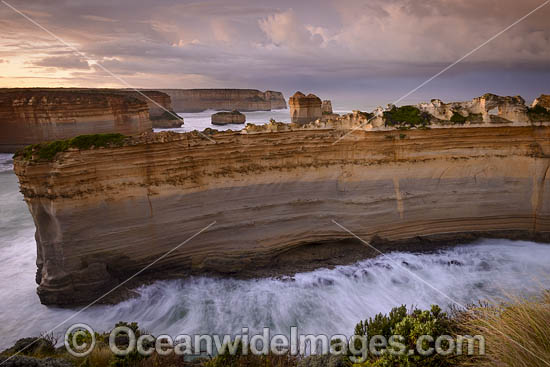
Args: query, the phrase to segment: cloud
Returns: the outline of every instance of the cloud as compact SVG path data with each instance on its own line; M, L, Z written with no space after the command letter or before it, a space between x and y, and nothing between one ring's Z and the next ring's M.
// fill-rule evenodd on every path
M540 0L484 0L424 0L352 0L280 1L214 0L207 1L137 0L78 2L53 0L46 3L12 0L11 4L32 17L49 30L84 53L86 58L73 56L65 46L8 8L0 6L0 58L11 61L10 68L32 64L33 78L41 76L50 84L52 67L60 71L60 83L70 83L72 75L75 84L93 86L121 84L96 65L101 64L133 85L140 87L250 87L264 89L282 89L289 93L298 89L335 90L339 88L362 93L366 90L375 90L393 83L398 92L404 85L412 88L482 43L537 6ZM550 4L517 25L446 73L450 77L470 75L474 73L539 73L541 81L548 76L544 73L550 61ZM518 80L510 77L510 90L515 90ZM493 86L501 86L504 79L495 77ZM19 70L21 75L30 72L23 66Z
M299 52L305 50L313 48L320 47L324 41L322 32L320 27L315 28L302 23L294 10L291 9L271 15L258 21L260 28L274 45L284 47L288 47Z
M33 66L48 67L53 67L59 69L90 69L88 61L80 57L76 56L54 56L50 57L46 57L40 60L36 61L32 61Z

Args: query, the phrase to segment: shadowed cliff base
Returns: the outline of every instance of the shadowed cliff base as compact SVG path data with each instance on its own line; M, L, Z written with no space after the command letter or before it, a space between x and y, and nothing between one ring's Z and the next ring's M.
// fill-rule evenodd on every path
M211 269L190 269L186 271L177 266L153 268L149 269L112 291L117 286L129 278L125 274L123 277L117 263L112 263L113 270L107 269L112 278L109 284L103 285L102 293L98 293L96 288L92 293L76 292L67 297L67 302L60 302L66 296L62 295L55 296L56 305L63 307L83 306L104 294L110 293L100 299L96 304L116 304L140 295L136 289L153 283L160 280L180 279L193 276L206 276L216 278L254 279L261 278L278 278L291 282L295 274L313 271L322 268L331 269L338 266L353 264L363 260L380 257L392 252L432 253L456 246L475 245L479 239L505 239L536 242L550 245L550 232L539 232L535 233L527 231L501 230L503 231L486 231L442 234L427 236L418 236L412 239L391 241L377 237L372 238L369 243L372 247L355 238L350 238L297 245L289 249L247 260L247 266L239 270L225 271L226 261L222 260L219 265L219 270ZM123 260L119 266L128 265Z

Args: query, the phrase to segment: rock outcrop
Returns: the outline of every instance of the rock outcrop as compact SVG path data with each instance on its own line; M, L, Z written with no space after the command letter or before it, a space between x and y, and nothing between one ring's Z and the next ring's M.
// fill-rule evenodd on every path
M322 101L321 110L322 114L326 114L329 115L333 114L333 112L332 105L330 100L324 100Z
M445 121L452 121L453 117L460 119L462 117L473 122L497 123L502 122L525 122L529 121L527 110L524 99L520 96L510 97L511 96L503 97L488 93L480 97L475 98L471 101L463 102L452 102L447 104L438 99L434 99L429 103L424 103L417 105L420 110L428 113L438 119Z
M34 161L22 156L15 157L14 166L24 196L36 225L38 294L43 303L65 305L87 302L149 265L141 276L150 279L209 273L232 275L256 274L259 270L276 268L283 257L304 247L351 237L332 221L338 222L360 237L377 245L392 244L403 250L412 240L428 248L436 241L451 242L483 236L550 239L550 124L515 126L493 124L481 127L444 127L407 131L382 127L377 131L341 129L345 121L366 121L368 114L357 112L332 123L303 125L274 123L237 132L206 131L215 143L196 133L149 133L127 141L123 146L84 150L71 149L57 154L52 161Z
M317 96L313 94L305 95L298 91L289 99L290 113L292 122L302 124L308 123L316 120L317 119L321 118L322 114L321 108L322 104L321 100Z
M30 88L28 89L0 89L0 152L13 152L27 145L52 140L64 139L84 134L109 133L119 133L127 135L136 135L152 129L147 103L126 93L114 90Z
M216 110L224 110L229 111L234 110L245 111L268 111L273 109L286 108L286 103L282 94L283 93L271 91L262 92L258 90L248 89L159 89L159 91L168 94L171 98L173 108L177 112L201 112L209 109Z
M548 111L550 112L550 95L541 94L541 96L534 100L533 104L532 105L533 108L537 106L543 107L544 108Z
M211 123L215 125L238 124L244 124L246 121L246 116L238 111L234 110L230 112L220 112L216 113L211 116Z

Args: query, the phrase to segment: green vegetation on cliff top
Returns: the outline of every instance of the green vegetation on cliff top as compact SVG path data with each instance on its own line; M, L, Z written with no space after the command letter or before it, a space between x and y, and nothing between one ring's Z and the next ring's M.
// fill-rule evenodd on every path
M428 114L420 111L417 107L413 106L394 107L390 110L384 112L385 121L386 126L394 126L398 128L409 129L415 127L420 128L425 127L430 124L430 119Z
M15 153L14 158L20 157L26 160L43 160L52 161L55 157L57 153L66 151L71 148L85 150L93 148L113 146L121 146L127 137L124 135L117 133L106 133L104 134L98 134L82 135L69 139L53 141L30 145Z

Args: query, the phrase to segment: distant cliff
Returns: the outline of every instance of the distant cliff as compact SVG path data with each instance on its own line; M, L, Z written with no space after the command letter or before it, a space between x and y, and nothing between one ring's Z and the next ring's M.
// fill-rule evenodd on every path
M210 109L217 110L238 110L242 112L251 111L268 111L274 109L282 109L286 108L286 102L281 92L270 91L262 92L258 90L248 89L159 89L159 91L167 94L171 97L173 109L177 112L198 112Z
M109 133L119 133L127 135L135 135L150 130L152 126L150 121L147 103L128 94L107 90L83 89L66 89L31 88L27 89L0 89L0 152L12 152L27 145L52 140L64 139L84 134Z

